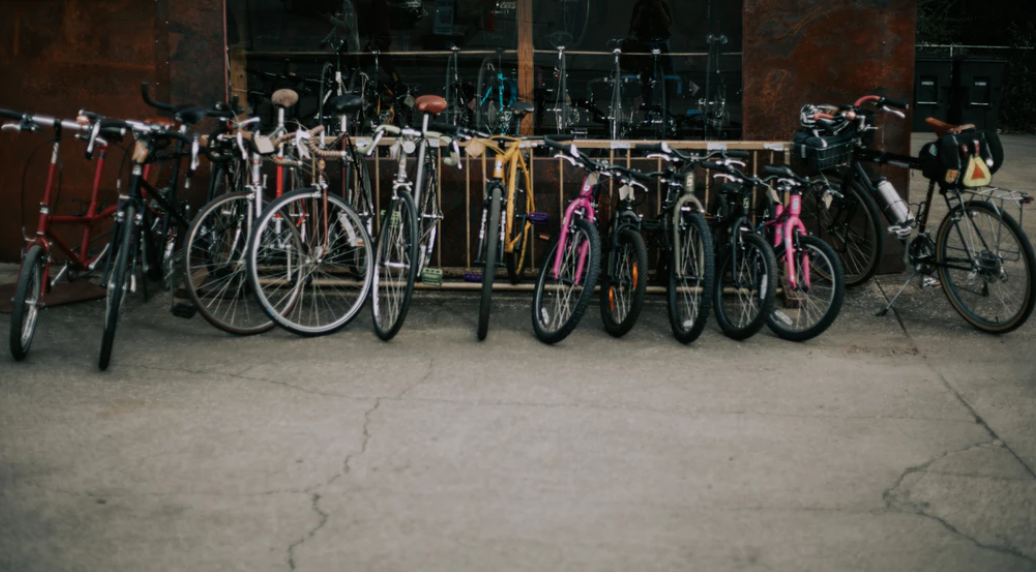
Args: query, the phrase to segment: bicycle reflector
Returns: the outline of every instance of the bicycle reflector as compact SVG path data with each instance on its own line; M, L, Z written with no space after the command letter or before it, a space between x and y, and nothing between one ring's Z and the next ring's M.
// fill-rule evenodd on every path
M1021 204L1031 204L1036 200L1033 196L1029 195L1025 195L1021 202L1023 203Z

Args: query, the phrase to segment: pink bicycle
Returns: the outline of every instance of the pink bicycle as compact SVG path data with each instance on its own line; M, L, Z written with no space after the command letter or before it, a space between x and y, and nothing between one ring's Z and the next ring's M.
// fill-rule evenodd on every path
M778 264L780 289L772 311L767 319L767 326L781 338L794 341L804 341L822 334L837 318L844 298L845 282L843 267L833 248L818 238L809 235L801 219L803 189L811 189L820 195L835 194L824 181L815 182L796 175L788 165L770 165L762 168L760 172L765 178L761 181L769 190L770 206L767 219L763 224L764 233L772 240ZM786 194L788 198L786 206L783 199Z
M558 152L556 156L586 170L579 195L566 208L557 237L553 241L535 287L532 314L534 331L542 342L552 344L562 341L573 331L586 311L598 279L601 260L601 240L595 223L599 176L608 173L609 164L588 159L573 145L565 145L546 137L544 143Z

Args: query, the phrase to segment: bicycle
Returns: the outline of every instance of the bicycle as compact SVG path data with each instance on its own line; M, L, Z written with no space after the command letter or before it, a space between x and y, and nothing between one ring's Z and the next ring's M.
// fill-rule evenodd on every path
M383 212L376 248L372 311L375 332L383 341L388 341L397 335L405 320L412 298L417 276L423 273L431 258L437 235L437 228L442 216L438 203L434 148L443 142L455 150L449 159L443 161L449 165L459 165L459 150L450 138L429 130L430 118L447 110L447 101L441 97L428 95L417 98L416 109L424 114L421 131L389 125L377 127L370 149L374 149L385 134L397 137L391 153L398 163L389 204ZM416 175L412 181L407 177L407 155L415 151L417 155ZM422 204L419 212L416 204Z
M600 177L608 171L610 165L585 157L575 145L566 146L548 137L543 142L557 152L555 156L587 171L582 183L579 194L566 208L558 234L552 242L535 287L532 309L533 328L538 340L548 344L555 344L565 339L577 326L588 306L598 279L601 259L601 246L599 233L596 224Z
M516 83L504 75L502 65L502 48L498 48L495 65L492 57L485 58L480 67L475 94L476 100L476 107L475 128L494 134L506 135L511 132L513 121L513 116L510 111L510 106L518 101L518 88Z
M765 234L771 238L780 272L779 281L784 306L775 306L767 321L768 328L781 338L793 341L805 341L816 337L828 329L838 316L843 303L845 287L844 271L834 250L825 242L808 234L800 218L803 192L807 190L826 198L836 198L834 192L823 184L799 176L786 165L770 165L763 167L760 171L769 190L767 194L769 205L762 225ZM781 198L787 195L787 205Z
M10 322L10 352L16 361L23 360L29 352L35 333L41 310L46 308L46 296L57 282L67 276L70 281L79 278L78 273L92 273L109 253L110 244L106 244L99 252L92 255L93 233L97 224L110 218L116 211L116 205L102 206L98 199L102 174L110 141L122 140L126 131L103 122L80 117L73 121L21 113L0 109L0 117L19 122L3 125L2 131L17 131L34 132L46 127L52 128L54 133L48 176L40 206L35 237L27 238L17 280ZM65 131L78 132L76 137L87 142L85 154L88 161L96 155L95 175L89 202L85 213L74 215L53 215L55 179L59 166L59 152ZM79 244L71 247L55 231L54 227L74 225L83 227ZM55 245L67 258L55 276L51 277L52 251Z
M714 292L714 309L717 320L725 335L735 340L744 340L757 333L764 325L772 312L776 293L777 265L773 251L763 237L757 232L753 223L753 188L764 184L761 180L738 171L734 166L744 166L743 162L732 159L721 161L704 161L700 164L703 168L717 172L712 176L731 181L717 186L719 206L709 218L717 250L716 281Z
M342 198L330 193L326 175L326 160L340 160L347 156L348 151L334 151L323 148L315 138L324 130L319 126L309 132L309 137L301 139L315 158L314 179L312 186L289 192L271 202L255 221L247 248L247 266L251 287L267 315L282 328L302 336L327 335L347 325L358 314L371 290L374 272L371 240L363 220ZM350 114L358 111L363 102L358 96L335 97L337 113ZM373 145L361 152L369 152ZM336 140L327 146L336 146Z
M510 283L515 284L520 282L531 240L532 225L547 223L547 214L536 212L531 177L523 152L543 137L519 138L491 134L457 127L441 126L443 130L468 141L467 152L469 157L479 158L487 148L494 153L493 171L484 188L483 208L475 264L481 267L481 274L470 278L481 280L480 306L477 335L479 341L486 340L491 312L492 291L498 267L505 267ZM511 105L510 112L520 121L535 109L531 103L517 102ZM555 140L562 140L560 135Z

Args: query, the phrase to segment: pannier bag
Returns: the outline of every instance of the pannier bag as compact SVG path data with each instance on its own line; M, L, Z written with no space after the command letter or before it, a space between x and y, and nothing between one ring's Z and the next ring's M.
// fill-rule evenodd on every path
M993 175L1002 166L1004 159L1003 147L996 132L973 130L946 135L935 141L927 144L922 148L919 159L923 174L927 179L935 181L945 188L976 188L991 185Z
M817 135L814 130L802 129L796 133L793 142L792 154L794 163L801 165L814 172L839 166L847 163L852 159L854 131L847 131L837 135Z

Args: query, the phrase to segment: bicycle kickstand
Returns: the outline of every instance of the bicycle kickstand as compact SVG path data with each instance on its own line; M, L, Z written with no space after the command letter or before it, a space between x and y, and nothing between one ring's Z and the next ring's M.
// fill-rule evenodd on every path
M885 316L893 307L895 302L909 284L920 272L916 269L915 269L892 298L887 305L876 313L875 316L880 317Z

